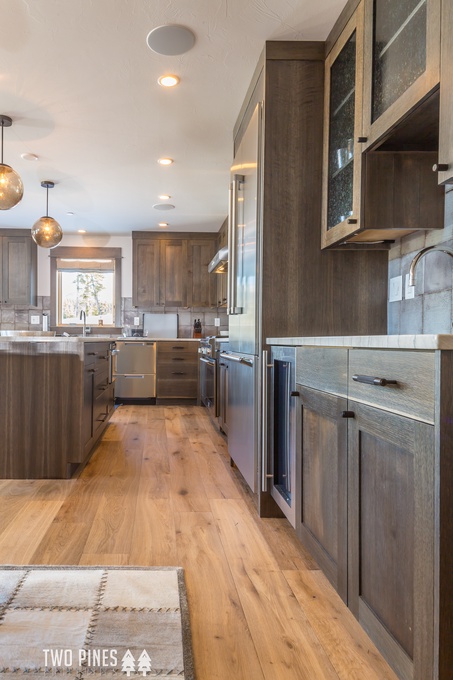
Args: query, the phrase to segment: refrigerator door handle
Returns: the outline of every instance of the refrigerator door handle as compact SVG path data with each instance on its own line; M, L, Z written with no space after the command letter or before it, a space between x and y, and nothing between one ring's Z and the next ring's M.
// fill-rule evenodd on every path
M262 398L263 402L262 415L262 427L261 450L262 461L261 490L263 492L268 492L268 479L273 478L273 474L268 472L269 467L268 444L268 370L273 367L273 364L268 364L268 351L263 349L262 372Z
M228 315L237 315L242 313L242 308L237 306L237 237L238 233L237 222L238 192L240 183L244 181L244 175L234 175L233 179L230 184L229 201L228 231L229 256L227 289L228 303Z

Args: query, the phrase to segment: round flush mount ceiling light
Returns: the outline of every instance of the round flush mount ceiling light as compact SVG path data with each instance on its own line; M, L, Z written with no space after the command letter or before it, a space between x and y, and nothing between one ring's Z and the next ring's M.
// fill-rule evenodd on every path
M195 42L195 35L187 28L180 25L163 25L151 30L147 36L146 41L149 48L155 53L167 56L171 56L183 54L190 50L193 46Z
M164 211L171 210L175 208L175 206L171 204L167 203L163 203L159 204L154 204L153 207L154 209Z
M36 161L38 160L38 156L35 154L25 152L27 153L22 153L21 156L22 159L28 161Z
M169 88L173 87L179 84L180 80L178 76L174 75L163 75L158 78L158 82L161 86Z
M157 162L161 165L167 166L173 164L173 159L169 158L159 158Z

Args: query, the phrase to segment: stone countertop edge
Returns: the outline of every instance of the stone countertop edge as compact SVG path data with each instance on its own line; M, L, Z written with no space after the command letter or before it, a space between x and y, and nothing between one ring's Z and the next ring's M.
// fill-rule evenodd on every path
M347 336L343 336L267 338L267 344L277 346L304 346L358 348L381 349L402 349L425 350L453 350L453 335L445 334L434 335L434 334L410 334L406 335Z
M0 336L0 343L6 342L8 343L12 342L16 343L19 342L46 343L65 342L69 343L102 342L129 341L138 342L156 342L160 341L171 342L200 342L200 338L171 338L135 337L111 336L94 336L90 337L72 336L67 337L63 336Z

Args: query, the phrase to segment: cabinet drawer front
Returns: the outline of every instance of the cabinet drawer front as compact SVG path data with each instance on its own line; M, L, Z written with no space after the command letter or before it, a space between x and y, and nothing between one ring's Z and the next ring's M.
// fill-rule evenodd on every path
M157 397L160 398L164 397L173 398L189 398L196 399L198 395L198 381L193 379L183 380L157 379Z
M190 354L197 354L199 345L198 343L193 341L187 342L175 340L176 341L158 341L158 354L166 353L174 353L181 354L179 353Z
M347 380L348 350L340 348L302 347L297 349L296 354L296 382L301 385L314 388L314 389L335 394L341 396L347 396Z
M159 365L158 370L158 378L161 379L179 380L192 379L197 379L198 375L198 363L195 363L184 361L178 362L167 362Z
M376 350L357 350L350 350L349 361L349 374L348 395L350 399L374 406L389 411L414 418L421 421L430 423L434 423L435 395L435 357L434 352ZM396 380L397 384L389 384L385 386L375 385L359 382L353 380L353 375L392 380Z

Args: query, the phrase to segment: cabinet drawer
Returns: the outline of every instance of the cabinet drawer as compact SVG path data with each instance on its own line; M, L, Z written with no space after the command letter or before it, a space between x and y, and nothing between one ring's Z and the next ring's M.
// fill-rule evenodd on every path
M158 379L182 380L191 379L197 379L198 375L198 362L178 361L173 363L169 361L161 364L159 362L158 371Z
M179 380L167 379L158 379L157 384L157 397L160 398L166 397L167 398L187 398L196 399L198 396L198 381L193 379L183 379Z
M179 355L181 353L198 355L198 348L199 344L196 342L187 342L175 340L176 341L158 341L158 354L162 354L175 353Z
M348 350L341 348L305 347L299 347L296 352L296 382L301 385L313 388L320 391L327 392L341 396L347 396L347 380Z
M349 399L362 402L382 409L430 423L434 423L435 395L435 356L433 352L412 351L408 352L385 350L357 350L350 350L349 357L349 370L348 393ZM354 375L398 381L394 384L383 386L363 383L352 380Z

